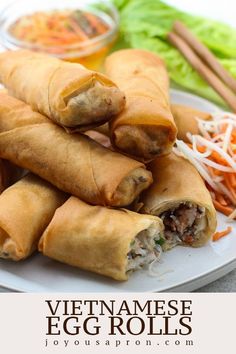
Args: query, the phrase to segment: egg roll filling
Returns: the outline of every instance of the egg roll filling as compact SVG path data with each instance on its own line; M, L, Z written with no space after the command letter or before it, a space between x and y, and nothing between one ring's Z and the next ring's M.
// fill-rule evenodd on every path
M132 173L123 179L116 190L114 194L113 199L116 203L116 206L124 206L128 204L131 199L131 196L133 196L133 200L145 189L151 184L152 178L151 172L144 169L144 168L140 167L132 171Z
M178 244L184 244L191 245L195 242L200 239L202 233L206 227L207 223L207 220L205 208L194 204L189 202L184 203L180 203L178 207L170 209L162 213L160 217L163 221L165 228L164 234L166 241L166 245L170 245L167 248L173 247Z
M171 148L172 144L172 139L168 127L164 127L160 126L158 130L156 127L151 126L121 125L115 129L114 133L115 141L116 146L122 151L129 151L129 154L138 158L145 156L149 159L153 159L154 156L163 154L163 152L168 153Z
M163 236L161 232L157 230L152 224L148 229L143 230L137 234L137 235L130 245L130 250L127 255L128 261L126 270L129 272L139 269L154 262L159 260L161 256L162 250L161 246L165 241Z
M108 117L118 114L123 108L125 104L125 96L117 87L105 86L96 80L91 87L90 85L87 89L86 86L83 90L75 91L71 95L67 96L64 100L71 113L71 125L68 121L68 127L74 127L75 123L74 118L78 116L79 118L79 125L83 125L87 126L92 123L102 123L106 122Z

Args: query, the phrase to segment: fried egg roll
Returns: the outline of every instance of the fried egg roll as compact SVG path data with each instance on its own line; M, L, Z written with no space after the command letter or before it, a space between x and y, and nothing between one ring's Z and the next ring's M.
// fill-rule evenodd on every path
M58 190L47 182L40 179L39 177L29 174L19 181L4 191L0 196L0 258L8 259L18 261L26 258L32 254L32 252L36 250L39 239L51 220L56 209L65 202L67 196L62 192Z
M216 227L216 213L211 198L210 194L197 170L189 161L172 153L168 156L159 158L151 162L149 167L153 174L154 184L141 196L141 202L143 205L141 212L159 216L163 221L165 228L165 237L166 241L163 247L169 249L179 244L196 247L204 245L211 237L215 231Z
M128 205L146 188L152 183L152 179L151 172L147 171L145 166L141 163L111 151L100 145L85 135L77 134L69 135L60 127L52 123L45 117L38 113L33 111L30 107L17 99L4 94L0 94L0 157L9 160L13 163L27 169L53 184L60 189L68 193L76 196L89 203L93 204L113 206L123 206Z
M84 131L104 123L108 121L114 114L118 114L123 110L125 103L125 96L110 79L100 73L89 70L79 64L62 61L56 58L40 53L33 52L26 50L19 50L17 51L7 51L0 54L0 81L9 91L9 93L29 104L33 109L45 115L53 120L60 125L68 128L72 128L72 131Z
M182 140L186 142L190 142L187 138L187 133L189 132L192 134L199 134L198 120L196 119L207 120L211 120L211 117L210 113L204 112L188 106L176 104L172 104L171 106L171 110L177 127L178 132L177 135L178 139Z
M169 81L167 72L164 64L161 59L154 54L148 51L133 49L125 49L113 53L106 59L105 68L107 74L119 87L125 93L127 102L125 109L118 115L111 120L110 124L111 138L114 145L117 149L140 160L145 162L153 160L155 157L167 154L170 152L175 141L177 131L170 108L169 99Z
M64 205L57 210L52 220L40 239L39 250L45 255L58 261L90 271L110 277L116 280L127 280L130 273L133 271L158 260L160 256L161 250L159 243L162 238L163 224L161 220L157 217L149 215L142 215L123 209L114 209L98 206L91 206L72 196Z

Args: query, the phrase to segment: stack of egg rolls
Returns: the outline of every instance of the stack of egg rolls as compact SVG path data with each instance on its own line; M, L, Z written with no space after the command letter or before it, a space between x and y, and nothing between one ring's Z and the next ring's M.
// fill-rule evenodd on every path
M157 216L138 214L125 209L114 209L98 206L89 205L75 197L70 197L66 202L67 195L33 174L29 174L0 194L0 258L17 261L28 258L36 249L39 241L39 250L44 254L55 260L119 280L127 280L129 275L134 271L158 261L161 255L160 243L163 239L163 222ZM14 214L14 223L11 221Z
M112 116L119 113L123 110L125 103L125 96L109 78L100 73L89 70L79 64L65 62L47 55L26 50L20 50L16 51L7 51L0 54L0 81L9 91L9 93L29 104L33 109L47 116L60 125L69 128L73 131L84 131L110 120Z
M125 209L114 209L98 206L89 205L75 197L70 197L66 202L67 195L40 178L30 173L19 181L4 191L0 196L0 258L17 261L28 258L37 248L45 255L53 259L118 280L127 280L129 275L134 271L158 261L161 255L160 243L163 239L163 222L158 217L138 214ZM14 223L11 221L14 214Z
M216 229L216 213L209 192L197 171L188 161L172 152L178 129L178 138L186 140L186 132L198 132L196 117L210 120L210 115L179 105L170 106L168 76L164 63L155 55L147 51L126 49L113 53L106 59L105 68L108 77L89 70L78 64L67 63L45 55L24 50L0 53L0 80L10 92L0 92L0 160L0 183L0 257L16 261L26 259L38 248L42 254L58 261L119 280L126 280L134 270L151 265L159 260L162 249L167 250L177 245L200 247L208 241ZM9 163L32 171L14 184ZM136 200L140 204L139 213L130 210ZM67 132L86 132L71 135Z
M139 195L141 191L148 187L152 182L151 172L147 171L143 164L127 157L111 151L103 147L85 135L77 134L72 135L68 134L60 127L54 124L44 116L34 111L26 104L4 93L0 93L0 157L9 160L13 163L27 169L45 179L60 189L78 197L87 202L93 204L113 206L123 206L128 205Z
M67 195L45 181L32 174L29 174L5 190L0 196L0 258L3 258L18 261L29 257L37 248L38 242L43 232L51 220L56 209L66 201Z
M154 181L151 187L141 195L140 201L142 204L141 212L161 217L164 223L165 229L165 238L164 249L169 249L179 244L196 247L204 245L210 238L215 231L216 227L216 212L210 194L197 170L188 160L173 153L170 155L156 159L150 163L149 167L152 172Z
M175 141L177 131L170 108L169 97L169 81L167 72L164 64L161 59L154 54L148 51L132 49L125 49L113 53L106 59L105 66L106 73L120 88L125 93L127 102L125 109L122 112L112 119L110 126L111 139L114 146L119 150L140 160L145 162L153 160L155 157L167 154L170 152Z

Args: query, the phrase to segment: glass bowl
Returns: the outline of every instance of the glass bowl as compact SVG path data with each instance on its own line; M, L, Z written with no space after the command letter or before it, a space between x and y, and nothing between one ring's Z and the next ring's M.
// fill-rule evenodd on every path
M89 68L94 69L98 69L102 64L105 57L117 38L119 22L119 16L117 11L113 4L107 0L100 1L92 0L69 0L71 1L45 0L36 1L28 0L19 0L12 3L3 9L0 15L0 40L2 45L7 49L13 50L18 49L28 49L36 51L44 52L64 60L75 62L79 62ZM80 10L90 12L100 17L108 24L109 28L105 33L84 41L72 45L46 46L25 41L19 40L10 33L9 29L20 17L38 12L46 12L54 10Z

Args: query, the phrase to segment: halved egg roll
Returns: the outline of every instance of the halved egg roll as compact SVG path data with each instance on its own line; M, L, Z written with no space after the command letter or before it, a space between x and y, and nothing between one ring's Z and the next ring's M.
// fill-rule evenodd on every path
M0 54L0 81L9 91L9 93L29 104L35 110L47 116L60 125L79 131L84 131L106 122L115 114L117 114L123 110L125 103L125 96L110 79L100 73L89 70L79 64L62 61L56 58L40 53L33 52L26 50L19 50L17 51L7 51Z
M192 107L183 105L176 104L172 104L171 106L171 110L177 127L178 131L177 135L178 139L182 140L186 142L190 142L187 138L187 133L189 132L192 134L199 134L199 130L198 123L197 119L207 120L211 120L211 114L206 112L200 111Z
M58 207L64 203L67 197L64 193L58 190L47 182L40 179L39 177L29 174L19 181L4 191L0 196L0 258L8 259L18 261L26 258L31 255L33 251L37 249L37 245L40 237L52 218L55 211Z
M169 99L169 81L167 72L164 64L161 59L154 54L148 51L133 49L125 49L113 53L106 59L105 66L106 73L119 87L125 93L127 102L125 109L110 122L111 138L114 145L117 149L140 160L145 162L153 160L157 156L168 154L171 150L177 134L176 128L170 108Z
M141 163L122 155L111 151L103 147L85 135L77 134L69 135L60 127L52 123L45 117L38 113L33 111L29 106L18 100L5 94L0 94L0 157L9 160L13 163L27 169L45 179L62 190L78 197L89 203L93 204L113 206L123 206L128 205L146 188L152 183L152 179L151 172L147 171L145 166Z
M162 238L163 224L161 220L157 217L149 215L142 215L123 209L114 209L97 206L92 206L85 203L74 197L70 197L64 205L57 210L52 220L40 240L39 249L43 254L51 258L67 264L110 277L116 280L127 280L129 274L133 271L151 263L159 259L161 251L160 243Z
M142 196L140 200L143 204L141 212L159 216L163 221L165 228L165 240L164 249L169 249L179 244L196 247L204 245L212 236L216 228L216 213L211 198L210 194L197 170L189 161L172 153L165 157L159 158L150 163L149 167L153 174L154 183Z

